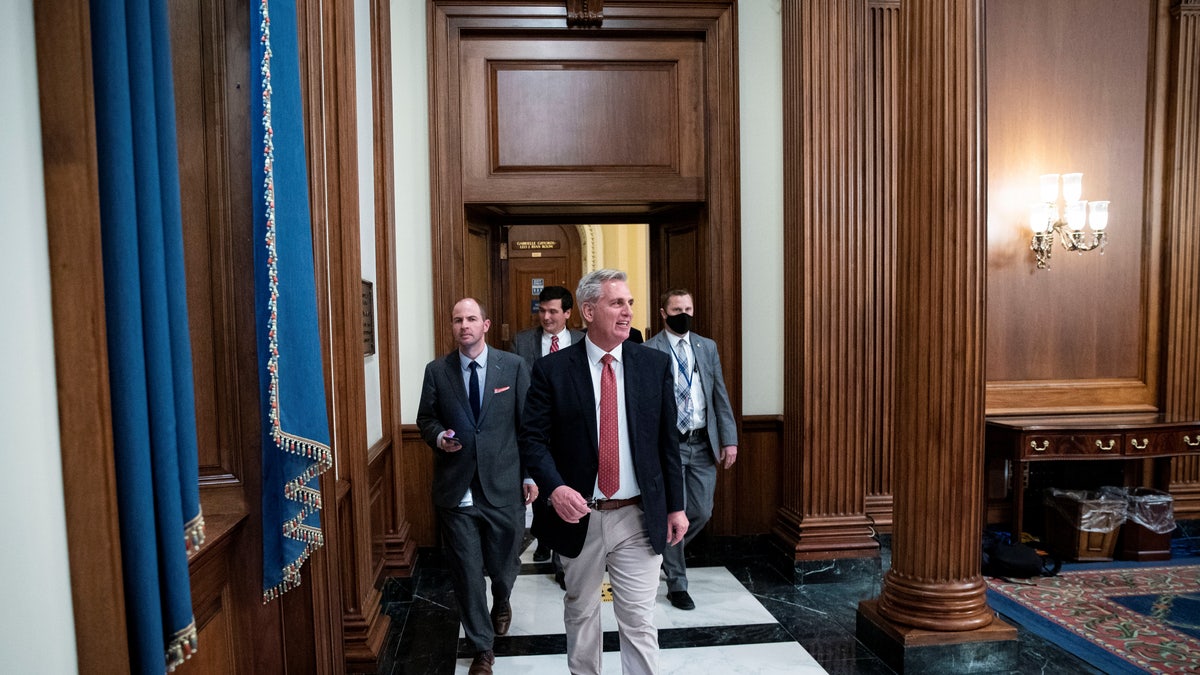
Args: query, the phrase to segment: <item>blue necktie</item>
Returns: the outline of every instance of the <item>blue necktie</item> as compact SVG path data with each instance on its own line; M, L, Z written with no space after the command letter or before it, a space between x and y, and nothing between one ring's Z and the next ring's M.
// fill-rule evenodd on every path
M481 407L479 382L478 373L479 364L473 360L469 365L470 371L468 390L469 401L476 421L479 419Z

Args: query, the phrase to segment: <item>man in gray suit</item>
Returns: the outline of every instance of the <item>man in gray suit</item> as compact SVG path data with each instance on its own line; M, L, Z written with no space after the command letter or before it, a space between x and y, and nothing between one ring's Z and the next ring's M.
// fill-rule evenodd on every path
M689 522L687 534L679 545L668 547L664 553L663 564L671 605L684 610L693 610L696 604L688 592L684 549L709 521L712 511L718 463L729 469L737 458L737 425L726 388L715 342L691 331L691 320L694 314L692 295L686 289L673 289L663 294L660 300L660 314L667 328L647 341L646 345L670 354L673 362L681 457L685 480L686 512Z
M569 290L561 286L546 286L539 294L538 316L540 322L539 326L518 332L513 341L513 351L525 359L531 370L536 359L582 341L585 334L581 331L566 328L573 308L573 299ZM539 538L533 557L534 562L543 562L551 559L552 550ZM556 581L565 590L563 566L558 555L554 554L553 559Z
M518 554L524 531L524 507L538 496L533 480L523 480L517 436L530 379L527 363L516 355L488 348L484 338L491 324L478 300L466 297L453 307L452 324L458 349L427 364L416 422L425 441L435 450L432 496L439 517L465 635L476 654L468 672L472 675L491 674L494 661L493 643L495 635L505 635L511 623L510 594L519 569ZM493 602L489 616L484 573L490 577Z

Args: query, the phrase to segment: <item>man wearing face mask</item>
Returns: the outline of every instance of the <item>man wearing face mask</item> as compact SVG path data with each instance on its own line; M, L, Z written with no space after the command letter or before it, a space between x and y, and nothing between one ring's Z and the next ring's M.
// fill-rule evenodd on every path
M689 528L682 542L665 550L663 557L669 600L675 608L693 610L696 604L688 592L684 549L709 521L712 511L718 463L728 470L735 462L737 455L737 425L726 388L715 341L690 331L694 312L692 295L685 289L671 289L660 298L660 314L667 328L646 341L646 346L656 348L672 356L674 374L681 456L685 481L686 512Z

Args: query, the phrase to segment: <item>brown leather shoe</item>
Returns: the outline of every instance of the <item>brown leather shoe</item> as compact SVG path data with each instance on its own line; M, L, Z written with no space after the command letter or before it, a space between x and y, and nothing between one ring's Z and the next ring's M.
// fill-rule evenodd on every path
M511 605L507 602L495 605L491 612L491 618L495 636L501 636L506 635L511 625L512 618Z
M469 668L468 675L490 675L494 672L492 667L495 661L494 650L486 650L478 653L474 658Z

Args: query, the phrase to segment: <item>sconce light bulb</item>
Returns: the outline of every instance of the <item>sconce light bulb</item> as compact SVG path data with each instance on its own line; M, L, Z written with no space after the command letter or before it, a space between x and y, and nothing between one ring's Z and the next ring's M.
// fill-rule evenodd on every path
M1108 213L1109 201L1093 201L1089 203L1089 224L1092 230L1096 232L1101 232L1106 229L1108 222Z
M1063 174L1063 196L1065 201L1069 204L1080 200L1082 193L1082 173L1072 173L1068 174Z
M1049 217L1047 204L1039 202L1030 205L1029 218L1029 224L1031 229L1034 234L1040 234L1045 232L1049 227Z
M1078 232L1082 230L1086 224L1087 206L1088 202L1084 201L1075 201L1067 205L1067 223L1070 230Z
M1059 190L1059 174L1044 174L1039 177L1039 191L1040 201L1047 203L1057 202Z

